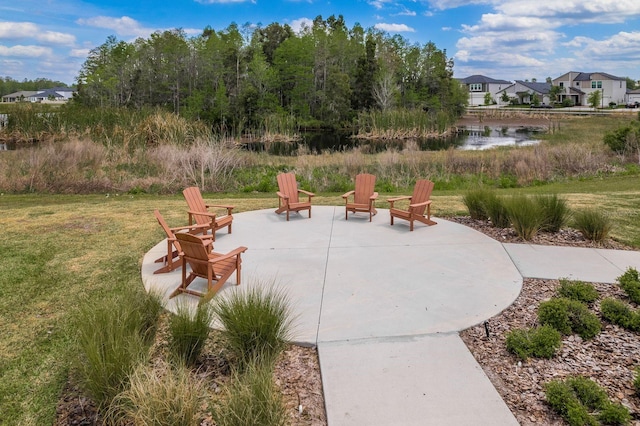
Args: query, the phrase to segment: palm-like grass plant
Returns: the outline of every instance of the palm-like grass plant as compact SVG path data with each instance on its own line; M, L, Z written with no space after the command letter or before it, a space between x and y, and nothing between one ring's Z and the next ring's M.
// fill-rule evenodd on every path
M551 194L552 195L537 196L536 201L542 209L544 216L544 222L541 231L556 233L557 232L568 223L571 213L566 201L555 194Z
M467 191L462 198L463 203L467 208L472 219L479 220L484 220L488 219L488 216L486 208L489 199L496 196L495 195L492 190L485 188L478 188Z

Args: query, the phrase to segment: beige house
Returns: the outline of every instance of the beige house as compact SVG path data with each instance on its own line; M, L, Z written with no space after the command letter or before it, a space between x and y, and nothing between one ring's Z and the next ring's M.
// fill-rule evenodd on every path
M571 99L575 105L588 105L588 96L595 91L601 91L601 107L607 106L612 102L618 104L622 104L626 102L627 97L626 78L618 77L602 72L588 73L571 71L560 76L553 80L553 85L561 88L558 101L562 102L566 99Z
M481 75L473 75L462 79L458 79L462 85L466 87L469 93L469 106L476 106L485 105L485 98L488 93L494 102L497 102L497 94L505 88L512 85L512 82L504 80L498 80Z

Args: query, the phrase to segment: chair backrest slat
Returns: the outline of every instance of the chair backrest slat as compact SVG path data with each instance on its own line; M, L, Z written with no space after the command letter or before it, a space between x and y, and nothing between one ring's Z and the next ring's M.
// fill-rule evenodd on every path
M435 184L431 181L426 179L416 181L411 201L412 204L416 204L424 202L429 200L431 194ZM425 212L426 206L422 206L415 210L414 209L414 213L421 215Z
M296 178L294 173L282 173L277 176L277 180L279 191L288 196L290 203L295 203L299 202L298 192L297 187Z
M186 201L191 211L202 212L207 212L206 203L205 205L204 200L198 187L187 187L183 192ZM211 219L207 216L201 215L194 215L195 221L198 224L209 224Z
M356 177L355 184L354 203L359 204L368 204L370 198L374 192L376 177L371 174L358 174Z
M183 233L177 233L176 236L177 240L180 241L181 250L185 257L185 259L195 273L206 276L207 272L208 252L204 243L203 240L194 235Z

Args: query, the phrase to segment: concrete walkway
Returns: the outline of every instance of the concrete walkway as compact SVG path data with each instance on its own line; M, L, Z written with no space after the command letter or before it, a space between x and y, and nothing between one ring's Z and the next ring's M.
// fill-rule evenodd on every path
M416 224L414 232L409 232L408 223L398 220L390 227L388 211L381 208L370 224L367 214L350 215L345 221L344 207L313 206L313 216L293 214L289 222L269 209L235 214L233 234L216 233L216 251L224 252L241 245L250 248L243 256L243 286L276 284L286 289L298 317L295 340L300 344L317 345L329 425L440 425L518 424L514 417L459 337L458 332L492 317L510 305L519 295L523 277L556 279L561 277L611 283L630 266L640 269L640 252L537 246L522 244L502 244L470 228L440 219L435 227ZM167 296L180 284L181 271L152 275L159 266L152 261L166 253L166 241L162 241L145 255L142 267L142 278L146 289L159 289ZM170 310L182 299L197 304L197 297L181 295L167 302ZM220 291L227 292L233 281Z

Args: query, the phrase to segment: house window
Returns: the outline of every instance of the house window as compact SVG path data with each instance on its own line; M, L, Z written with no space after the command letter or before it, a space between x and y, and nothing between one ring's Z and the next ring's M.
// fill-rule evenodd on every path
M559 82L559 87L563 88L564 86L564 82Z
M579 87L580 86L580 82L576 82L576 87Z
M469 85L469 90L472 92L482 92L482 83L473 83Z
M598 88L598 89L602 88L602 81L592 81L591 84L591 88L594 89Z

